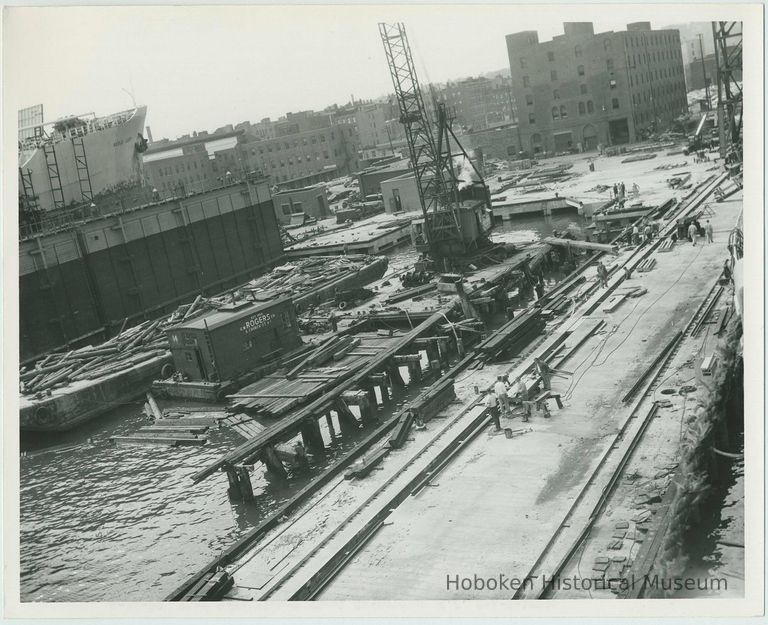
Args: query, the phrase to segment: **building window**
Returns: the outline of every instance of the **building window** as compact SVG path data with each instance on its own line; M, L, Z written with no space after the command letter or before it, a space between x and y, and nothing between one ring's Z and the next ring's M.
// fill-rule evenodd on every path
M608 51L611 47L611 40L609 39L605 39L604 42L604 50Z
M527 67L527 60L525 57L521 57L520 60L520 65L521 69L526 69Z
M525 75L524 77L523 75L523 86L525 87L529 87L530 85L529 76Z
M526 104L529 106L533 106L534 102L533 96L530 94L526 94Z
M561 118L565 119L568 115L566 106L565 105L561 105L560 108L560 114Z
M587 111L590 115L591 114L594 112L594 106L592 101L590 100L591 101L587 101Z
M584 102L579 102L578 105L579 115L585 115L586 111Z
M580 92L582 95L587 94L587 85L585 84L581 84L580 87Z
M612 79L609 81L610 89L616 89L617 85L617 82L614 80Z
M607 59L606 64L607 68L607 72L608 70L610 72L614 70L614 64L613 59Z
M555 70L551 70L550 74L551 78L551 81L556 81L557 79L557 73Z
M582 56L582 49L580 45L576 45L574 49L574 54L577 58Z
M559 119L559 110L557 106L553 106L552 109L552 119L555 120Z
M619 109L619 102L618 98L613 98L612 101L612 108L615 109Z
M585 72L584 65L579 65L577 68L577 72L579 76L584 76L585 74Z
M560 98L559 90L553 90L553 99L555 100L559 100Z
M529 113L528 118L530 124L535 124L535 116L533 113Z
M555 59L554 52L550 51L548 52L547 53L547 57L549 62L554 62Z

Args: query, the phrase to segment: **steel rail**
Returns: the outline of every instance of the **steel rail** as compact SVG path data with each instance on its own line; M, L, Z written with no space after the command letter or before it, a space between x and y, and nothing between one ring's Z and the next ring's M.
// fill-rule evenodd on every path
M654 384L665 372L679 350L682 340L690 335L691 330L712 298L718 284L717 280L712 286L708 294L694 312L681 332L676 335L662 350L664 357L656 360L658 368L646 385L644 393L636 402L618 433L569 509L562 522L555 531L527 574L526 578L534 579L534 573L551 550L564 528L571 525L567 522L593 485L607 461L623 438L636 416L637 411L645 401ZM556 579L581 545L588 534L611 495L627 463L642 439L658 408L658 404L653 402L623 453L618 464L612 473L597 502L588 516L585 524L552 573L550 579ZM542 587L533 598L538 599L544 598L550 589L551 583ZM526 585L522 585L512 598L521 600Z
M647 393L676 353L682 340L690 331L699 318L700 314L710 301L718 284L719 279L712 286L707 296L697 308L685 326L681 336L675 336L663 350L666 354L666 358L658 358L660 366L647 385L646 390L632 409L613 442L606 451L593 472L577 496L564 517L563 521L554 532L531 567L525 579L533 579L535 572L554 545L569 519L592 485L614 448L622 439L631 422L635 417L635 412L645 399ZM694 198L689 199L688 205L676 215L670 218L670 222L664 231L666 236L670 233L681 215L686 216L696 208L720 185L727 175L715 176L711 184L704 183L705 188ZM557 576L576 551L594 522L596 514L592 511L585 528L580 534L552 575L552 580ZM607 500L612 489L606 488L602 493L595 509L599 511ZM663 238L661 235L642 257L636 259L638 263L655 250ZM614 486L625 463L623 461L608 483ZM525 583L513 594L513 599L521 599L526 587ZM623 281L623 277L609 287L606 292L616 288ZM540 598L547 592L547 588L542 588L535 598ZM628 458L640 439L630 445ZM645 419L641 426L642 433L648 427ZM584 314L589 314L597 305L591 305ZM646 419L649 424L650 420L646 414ZM634 254L628 261L634 259Z

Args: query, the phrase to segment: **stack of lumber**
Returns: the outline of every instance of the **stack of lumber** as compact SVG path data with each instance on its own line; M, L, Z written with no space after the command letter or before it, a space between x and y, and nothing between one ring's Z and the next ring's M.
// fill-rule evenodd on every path
M675 242L670 238L663 241L657 248L657 252L668 252L672 250Z
M636 267L637 271L642 272L646 272L650 271L655 267L656 263L656 258L647 258L640 262Z
M250 281L242 288L255 294L271 293L275 296L290 295L296 297L300 292L349 273L361 270L367 263L369 259L363 255L354 255L350 256L318 256L295 260L275 268L270 273Z
M498 357L501 353L518 351L531 342L544 328L544 323L541 318L541 309L532 309L515 318L503 326L495 333L480 344L479 348L486 360Z
M160 321L148 321L123 332L98 346L87 346L76 350L52 353L39 361L31 368L22 368L20 373L21 389L22 394L33 394L55 388L61 387L73 382L96 379L128 369L147 360L167 353L168 344Z
M360 345L361 339L350 336L333 336L322 343L318 348L314 350L291 369L287 372L285 377L290 380L295 378L303 370L309 367L320 366L332 359L337 360L342 358L347 354Z

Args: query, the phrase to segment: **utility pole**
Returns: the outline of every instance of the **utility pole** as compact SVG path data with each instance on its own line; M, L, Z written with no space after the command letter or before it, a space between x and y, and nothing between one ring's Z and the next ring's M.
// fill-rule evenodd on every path
M697 36L699 40L700 52L700 58L702 69L703 78L705 87L706 99L706 110L710 110L710 100L709 83L708 78L706 74L706 66L704 60L702 37L703 37L700 32Z

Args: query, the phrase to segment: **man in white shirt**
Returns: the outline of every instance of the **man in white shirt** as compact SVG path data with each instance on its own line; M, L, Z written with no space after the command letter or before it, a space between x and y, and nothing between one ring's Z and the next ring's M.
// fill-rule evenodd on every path
M500 409L505 416L510 413L509 400L507 393L507 388L504 382L503 376L499 375L494 386L494 391Z

